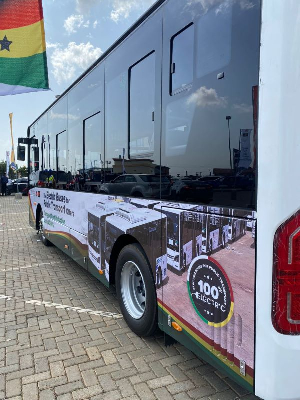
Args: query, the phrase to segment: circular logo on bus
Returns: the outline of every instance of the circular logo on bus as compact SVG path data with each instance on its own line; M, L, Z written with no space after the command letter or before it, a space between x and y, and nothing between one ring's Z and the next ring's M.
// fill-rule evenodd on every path
M232 289L227 275L219 263L210 257L206 256L199 256L193 260L189 268L187 278L187 285L190 298L195 310L204 322L211 326L217 327L221 327L227 324L230 320L233 314L234 302Z

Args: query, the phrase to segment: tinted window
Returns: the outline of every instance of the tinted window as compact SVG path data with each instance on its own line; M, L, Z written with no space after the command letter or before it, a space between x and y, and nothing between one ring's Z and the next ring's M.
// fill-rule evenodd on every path
M201 176L208 179L206 190L199 189L189 193L188 198L183 190L179 193L172 189L173 195L178 197L183 201L214 204L220 206L255 208L256 197L255 190L256 164L255 145L257 133L257 118L260 17L260 0L251 0L251 7L245 7L243 1L187 2L184 7L181 0L175 0L165 5L164 48L172 47L176 49L176 37L181 40L180 48L188 49L193 41L193 35L184 31L195 30L194 52L189 51L193 59L186 55L186 59L190 60L188 64L196 67L193 75L189 67L185 66L183 71L189 71L188 76L193 76L192 80L185 78L173 87L178 69L175 61L175 72L172 76L172 92L184 82L186 90L176 91L176 96L170 96L169 87L170 73L167 66L163 71L162 165L169 169L169 175L182 179L187 177L196 182ZM175 55L164 52L164 65L169 66ZM190 27L178 34L182 26L193 22L194 28ZM227 177L226 182L216 177Z
M133 176L128 175L130 176L125 176L125 182L136 182L136 178Z
M114 159L127 158L128 138L128 112L127 99L128 95L127 88L127 73L123 72L106 84L106 99L105 118L106 122L105 127L105 146L106 150L105 163L106 172L112 172L114 165Z
M155 53L152 53L130 69L130 139L129 146L130 158L150 157L153 153L154 149L154 120L155 98Z
M68 94L68 145L69 155L68 169L74 176L78 170L81 174L84 168L83 157L83 135L84 121L93 115L103 110L103 97L104 93L103 86L103 66L98 66L93 70L87 76L74 87L71 90ZM99 150L100 140L103 148L104 144L103 134L102 137L99 136L95 144L97 151ZM99 117L99 125L98 127L99 135L103 132L103 119ZM92 164L96 158L99 162L99 155L94 158L91 155ZM88 143L88 152L91 146ZM102 153L102 159L104 159L103 151ZM88 132L87 136L91 136Z
M159 184L160 180L160 176L158 175L159 176L145 175L140 175L140 177L143 181L148 182L154 182L152 183L158 182Z
M63 171L67 172L67 132L65 131L57 135L57 171Z
M123 183L125 181L125 177L124 176L120 176L113 181L115 183Z
M56 170L57 166L56 158L57 154L56 143L57 145L57 136L59 133L67 130L68 120L68 113L67 109L68 105L68 101L67 96L63 96L48 112L48 133L46 141L46 148L48 144L48 164L48 168L46 169ZM65 165L65 168L67 168L66 163L66 156L65 161L59 163ZM61 141L66 141L66 134L63 139L61 136ZM63 145L63 150L66 150L66 144Z
M196 64L196 69L197 77L200 78L229 64L231 56L231 37L232 15L232 7L224 7L224 9L213 8L200 18L197 24L196 30L197 34L197 44L196 53L197 57Z
M194 47L194 27L195 26L191 25L185 29L174 36L171 42L171 50L172 54L171 65L171 93L175 94L187 88L189 84L193 81L193 69Z
M83 121L84 127L83 126L84 136L84 148L85 150L84 159L85 172L98 168L102 168L104 163L104 150L102 146L102 141L101 116L100 112L88 118Z

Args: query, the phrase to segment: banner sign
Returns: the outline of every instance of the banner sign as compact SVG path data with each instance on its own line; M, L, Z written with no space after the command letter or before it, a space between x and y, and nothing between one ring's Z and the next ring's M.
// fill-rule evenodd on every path
M9 172L10 158L10 152L8 151L6 151L6 171L7 177Z
M250 138L252 130L253 129L241 129L240 132L240 149L241 147L240 153L240 157L238 167L240 168L244 168L246 169L250 167L252 162L251 152L250 143Z

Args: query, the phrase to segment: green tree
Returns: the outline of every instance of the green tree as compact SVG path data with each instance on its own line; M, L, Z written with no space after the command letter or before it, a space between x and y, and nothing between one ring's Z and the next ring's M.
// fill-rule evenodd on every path
M18 175L21 177L27 177L28 175L28 171L27 167L23 166L19 168L18 171Z
M2 176L5 171L6 173L6 162L4 161L0 161L0 176ZM16 179L17 177L17 172L15 171L11 168L9 168L9 172L8 177L11 179ZM22 167L22 172L24 172L23 168ZM26 171L27 173L27 169L25 166ZM27 174L26 172L25 176Z
M9 170L8 177L11 179L16 179L17 177L17 172L11 168L9 166Z
M6 173L6 162L4 161L0 161L0 176L2 176L5 171Z

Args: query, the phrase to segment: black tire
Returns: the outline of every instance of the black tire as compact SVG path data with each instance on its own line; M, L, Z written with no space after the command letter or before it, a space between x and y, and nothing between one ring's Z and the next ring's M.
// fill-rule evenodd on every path
M43 211L41 210L40 214L39 225L40 237L43 244L48 247L53 245L46 237L43 228L43 222L42 224L43 218Z
M152 336L157 327L157 302L154 278L148 261L140 245L136 244L131 244L123 248L120 253L117 260L115 277L116 289L120 307L125 320L132 331L139 336ZM142 277L145 296L144 309L142 314L140 317L136 318L132 316L128 308L127 298L134 299L133 295L126 298L124 293L128 291L129 285L126 287L122 287L123 283L121 278L125 276L124 267L126 272L127 265L131 262L139 268L140 275L136 275Z

